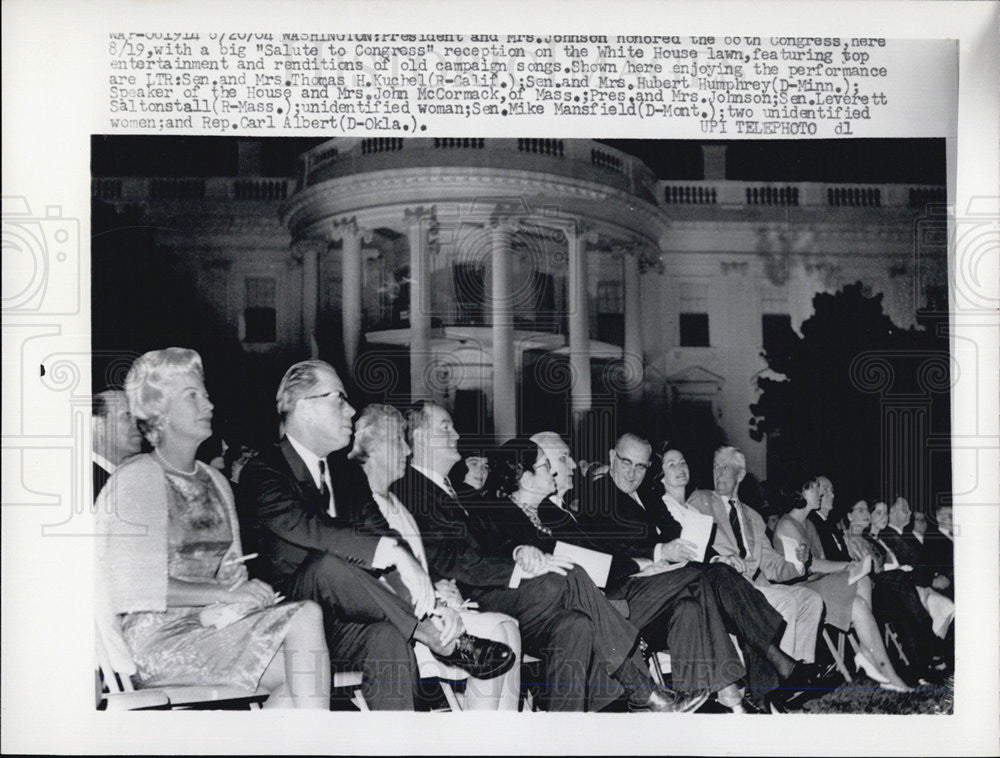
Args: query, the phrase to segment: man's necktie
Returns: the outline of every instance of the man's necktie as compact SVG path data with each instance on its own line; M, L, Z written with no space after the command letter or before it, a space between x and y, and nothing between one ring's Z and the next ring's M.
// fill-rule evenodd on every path
M326 472L326 462L321 458L318 462L320 477L320 483L319 490L322 497L328 506L327 511L330 516L335 518L336 514L333 500L331 495L331 491L327 483Z
M741 558L745 558L747 553L737 512L735 499L729 499L730 508L729 513L729 521L739 549Z
M445 485L448 492L453 498L457 499L457 494L448 477L446 475L443 479Z

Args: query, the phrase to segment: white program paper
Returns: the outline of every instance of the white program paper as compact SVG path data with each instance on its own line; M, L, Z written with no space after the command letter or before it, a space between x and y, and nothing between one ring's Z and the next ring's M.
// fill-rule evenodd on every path
M704 561L711 537L714 524L714 519L710 516L693 511L686 512L683 517L681 538L695 544L698 552L697 562Z
M554 556L571 560L585 570L597 586L601 588L606 587L612 561L612 556L606 553L596 551L559 541L556 545L553 552Z
M779 535L782 541L784 558L795 566L801 573L804 567L803 563L799 560L796 554L796 550L800 542L794 538L783 535Z

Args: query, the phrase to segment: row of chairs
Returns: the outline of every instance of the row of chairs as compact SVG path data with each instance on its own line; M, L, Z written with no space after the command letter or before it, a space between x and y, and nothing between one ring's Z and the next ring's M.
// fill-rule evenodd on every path
M136 689L131 678L136 669L112 617L99 613L96 628L96 644L99 668L97 683L98 708L109 710L141 710L259 708L270 694L263 687L252 691L228 686L168 686L146 689ZM846 661L846 643L850 644L856 654L860 647L853 634L847 634L826 626L822 631L822 637L840 673L849 684L854 680ZM467 674L463 670L437 664L434 671L422 670L421 676L438 680L451 711L462 711L465 705L451 683L467 680ZM362 694L362 673L355 671L335 673L332 683L333 689L349 691L352 705L362 711L370 710ZM650 656L650 667L655 680L662 684L671 668L669 652L660 652ZM905 664L909 663L891 626L885 625L885 638L887 649L891 644ZM536 705L529 689L525 693L524 710L535 710ZM540 659L524 654L523 661L528 664L537 663ZM836 637L836 643L831 636L831 629Z

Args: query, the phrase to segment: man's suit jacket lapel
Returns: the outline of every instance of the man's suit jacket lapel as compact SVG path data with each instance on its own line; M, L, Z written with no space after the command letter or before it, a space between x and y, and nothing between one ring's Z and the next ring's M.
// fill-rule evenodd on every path
M329 504L323 503L322 495L316 487L315 482L305 463L288 440L286 436L279 441L279 447L290 472L296 483L304 507L308 507L314 512L326 512Z

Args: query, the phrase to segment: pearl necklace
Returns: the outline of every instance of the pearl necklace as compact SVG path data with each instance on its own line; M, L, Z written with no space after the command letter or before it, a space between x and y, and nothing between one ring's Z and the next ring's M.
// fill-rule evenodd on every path
M160 450L154 448L154 454L157 458L166 468L175 473L186 476L192 476L196 474L198 469L196 461L193 471L184 471L176 467L167 461L159 451Z
M550 536L553 532L542 523L538 514L538 505L532 506L519 502L512 494L511 500L529 519L534 527L539 531Z

